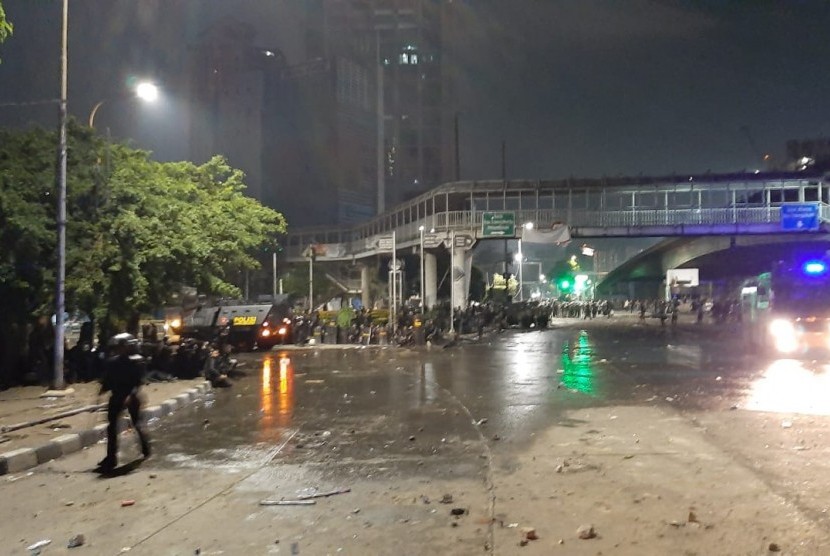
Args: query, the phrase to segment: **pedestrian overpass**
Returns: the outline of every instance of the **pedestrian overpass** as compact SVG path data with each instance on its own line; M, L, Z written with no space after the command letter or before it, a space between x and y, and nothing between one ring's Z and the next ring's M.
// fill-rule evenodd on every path
M357 225L305 228L288 231L285 253L288 262L308 261L311 246L317 261L357 261L367 257L390 254L390 237L394 234L394 248L424 247L428 303L434 302L430 258L440 246L449 247L451 236L455 237L459 255L452 248L453 266L463 270L459 274L469 276L472 246L478 241L521 237L522 224L532 222L536 230L546 230L566 224L574 238L765 235L786 233L805 234L826 232L830 216L830 181L824 176L801 172L770 173L711 174L655 177L628 177L595 179L466 181L447 183L399 205L368 221ZM499 230L487 230L487 220L495 214L507 216L516 226ZM461 284L464 299L468 287Z

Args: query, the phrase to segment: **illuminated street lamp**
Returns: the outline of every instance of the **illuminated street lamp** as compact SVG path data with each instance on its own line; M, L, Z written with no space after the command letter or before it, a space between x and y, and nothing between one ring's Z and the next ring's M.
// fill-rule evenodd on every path
M159 93L158 87L154 84L149 82L139 82L134 89L135 97L145 102L154 102L158 99ZM89 115L88 124L90 128L94 128L94 122L96 114L102 105L106 103L108 99L103 99L95 104Z

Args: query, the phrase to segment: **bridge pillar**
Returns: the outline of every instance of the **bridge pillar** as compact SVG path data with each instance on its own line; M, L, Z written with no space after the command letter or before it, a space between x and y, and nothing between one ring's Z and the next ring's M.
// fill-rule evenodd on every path
M437 259L435 254L426 251L424 254L424 301L427 308L433 307L437 301Z
M459 248L455 248L452 253L451 276L452 291L455 308L466 309L469 290L470 278L470 274L472 266L472 251Z
M362 264L360 269L361 289L361 301L364 308L371 309L370 288L370 267L366 264Z

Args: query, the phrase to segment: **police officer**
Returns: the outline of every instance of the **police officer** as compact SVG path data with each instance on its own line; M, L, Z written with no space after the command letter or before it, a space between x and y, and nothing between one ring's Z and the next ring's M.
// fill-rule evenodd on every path
M144 457L149 457L150 453L149 439L140 421L140 401L138 395L139 389L143 382L144 360L138 353L138 340L130 334L124 333L114 336L109 343L115 354L106 361L104 375L99 395L109 391L111 393L108 405L107 450L106 456L99 464L98 469L103 472L111 471L117 464L118 440L118 423L122 410L127 409L131 418L133 427L138 435Z

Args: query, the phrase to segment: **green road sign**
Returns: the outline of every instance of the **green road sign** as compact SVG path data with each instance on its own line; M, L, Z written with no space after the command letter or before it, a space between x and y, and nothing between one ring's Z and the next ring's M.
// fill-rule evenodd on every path
M482 217L482 226L481 237L485 238L500 237L515 237L515 213L511 212L483 212Z

